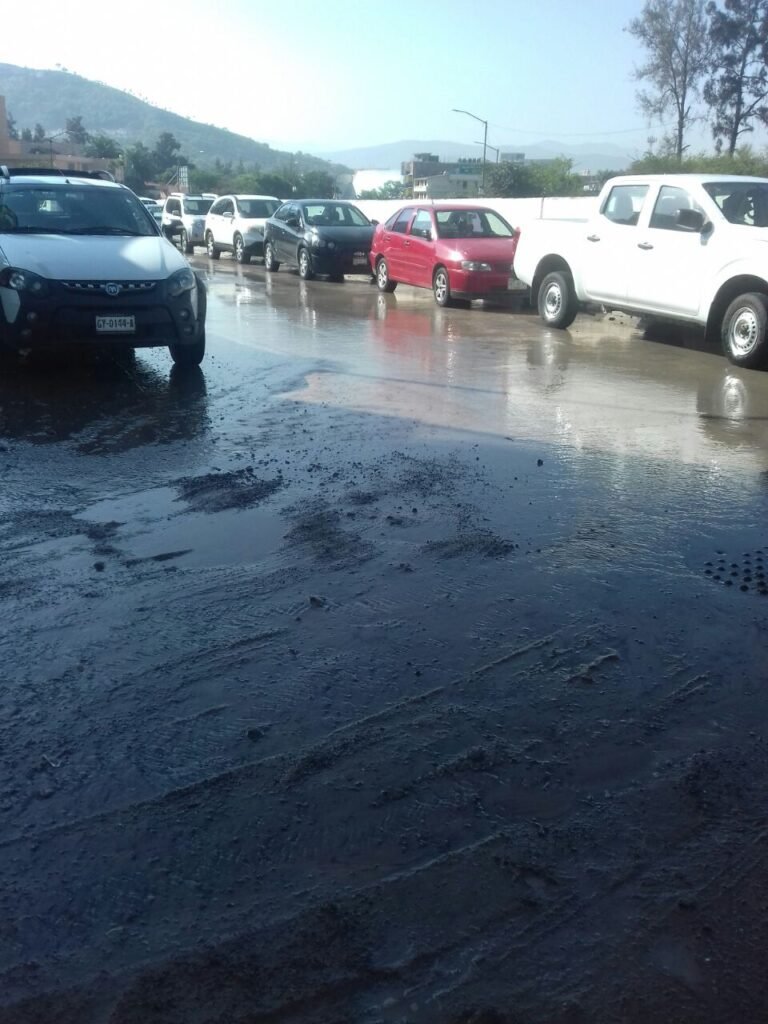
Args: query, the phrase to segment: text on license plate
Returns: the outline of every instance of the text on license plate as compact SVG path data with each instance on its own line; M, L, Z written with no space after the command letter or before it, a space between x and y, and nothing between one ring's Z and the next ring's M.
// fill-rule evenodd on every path
M511 291L524 291L528 288L522 281L514 277L510 277L508 281L507 289Z
M364 266L368 264L368 260L366 256L362 255L355 255L352 262L354 266L362 265Z
M97 333L135 333L135 316L96 316L95 323Z

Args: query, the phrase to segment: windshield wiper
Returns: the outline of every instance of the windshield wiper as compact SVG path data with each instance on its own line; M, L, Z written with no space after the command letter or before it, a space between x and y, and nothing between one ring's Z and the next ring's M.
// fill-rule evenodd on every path
M94 235L116 235L136 237L142 236L140 232L118 227L107 225L101 225L99 226L92 226L76 229L69 229L66 233L71 234Z

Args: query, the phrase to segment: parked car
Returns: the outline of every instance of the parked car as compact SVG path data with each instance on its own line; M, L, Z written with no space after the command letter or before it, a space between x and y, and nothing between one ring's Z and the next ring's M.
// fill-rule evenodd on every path
M142 202L158 224L162 226L163 204L157 200L150 197L139 197L141 202Z
M225 195L215 200L209 210L205 222L205 241L208 257L218 259L221 251L232 251L238 263L247 264L253 256L262 256L264 251L264 227L266 220L281 206L281 200L271 196L253 195Z
M205 217L213 202L212 198L201 195L187 195L179 193L174 193L166 198L162 218L162 229L167 238L173 240L177 238L183 251L188 254L193 253L195 246L205 245Z
M585 305L647 316L685 321L702 326L713 338L719 336L725 355L736 365L747 367L768 366L768 179L719 174L621 175L605 182L593 218L583 221L536 220L524 225L515 259L516 272L531 288L531 297L546 325L566 329Z
M300 277L306 281L319 273L340 281L345 274L370 274L369 255L374 226L362 212L350 202L324 199L304 199L285 203L266 221L264 236L264 251L265 269L275 273L281 264L298 267Z
M399 283L432 289L438 306L448 306L460 301L504 295L526 289L515 277L513 266L518 233L506 220L493 210L484 207L420 205L416 203L402 208L376 228L370 254L370 263L380 290L391 293Z
M62 348L80 342L110 343L133 348L167 346L175 363L185 366L200 365L205 351L206 289L176 247L164 238L144 204L125 186L104 178L104 172L60 172L50 169L1 169L0 174L0 347L9 349Z

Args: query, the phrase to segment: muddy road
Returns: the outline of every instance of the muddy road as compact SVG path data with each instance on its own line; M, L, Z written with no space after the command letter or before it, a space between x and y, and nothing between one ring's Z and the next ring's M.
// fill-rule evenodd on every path
M549 333L531 313L506 309L438 310L429 295L402 288L389 297L352 278L338 285L196 259L209 276L209 353L200 374L178 377L165 352L4 366L0 380L0 607L2 611L0 724L0 1024L544 1024L765 1021L768 1011L765 949L768 942L768 764L765 642L768 613L768 375L736 370L683 331L645 331L629 320L580 318L568 334Z

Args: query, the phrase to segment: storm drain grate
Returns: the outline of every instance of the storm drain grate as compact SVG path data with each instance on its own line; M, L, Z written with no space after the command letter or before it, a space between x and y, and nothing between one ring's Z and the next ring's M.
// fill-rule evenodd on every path
M704 574L714 582L727 587L735 587L744 592L752 592L763 595L768 595L768 554L762 549L758 549L753 552L745 552L738 556L729 556L723 551L716 551L716 561L707 561L704 566Z

